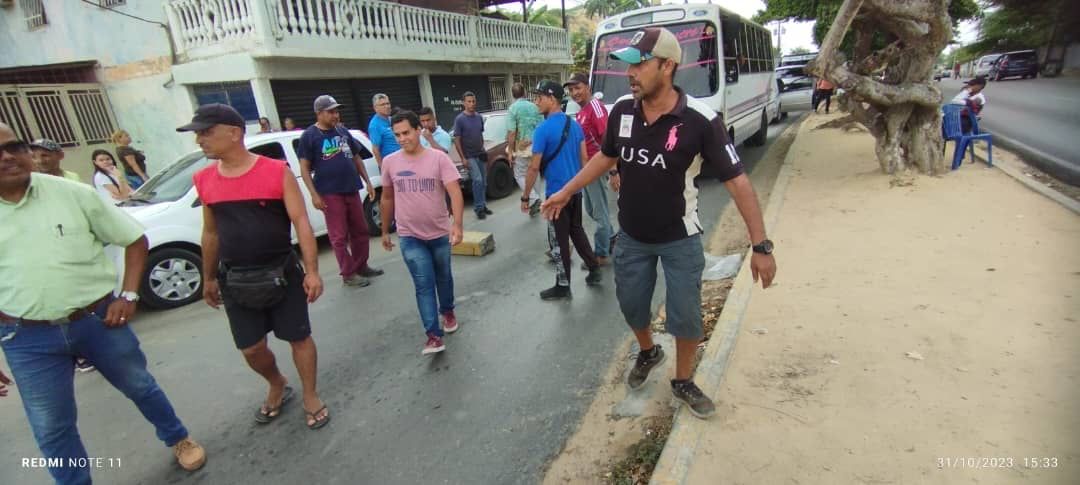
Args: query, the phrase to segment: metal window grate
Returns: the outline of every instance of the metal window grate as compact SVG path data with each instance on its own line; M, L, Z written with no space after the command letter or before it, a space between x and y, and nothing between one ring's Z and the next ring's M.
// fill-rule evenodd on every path
M126 2L126 0L98 0L99 6L104 7L112 7L124 5Z
M88 144L107 143L113 130L113 126L109 117L104 94L99 90L69 90L68 95L76 117L82 129L85 140Z
M47 21L44 8L43 0L20 0L20 7L22 8L28 29L32 30L46 25Z

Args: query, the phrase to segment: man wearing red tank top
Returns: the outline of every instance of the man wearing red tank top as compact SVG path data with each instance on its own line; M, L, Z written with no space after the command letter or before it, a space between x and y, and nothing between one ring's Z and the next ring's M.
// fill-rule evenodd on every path
M194 180L203 208L202 252L204 263L204 299L214 309L224 304L234 341L251 368L267 380L270 388L264 403L255 413L255 421L266 424L276 418L294 393L277 367L274 355L267 345L266 334L273 330L276 337L289 342L303 389L303 403L308 428L315 429L323 427L331 418L316 389L317 353L311 334L308 306L322 295L323 283L318 271L317 246L298 184L285 162L260 156L247 151L244 142L245 123L242 116L231 107L223 104L210 104L199 107L191 123L176 130L196 132L196 141L207 157L218 160L194 175ZM283 271L284 297L266 307L255 307L230 289L228 278L219 283L219 274L231 276L230 268L279 268ZM302 254L302 267L292 250L290 228L295 228Z

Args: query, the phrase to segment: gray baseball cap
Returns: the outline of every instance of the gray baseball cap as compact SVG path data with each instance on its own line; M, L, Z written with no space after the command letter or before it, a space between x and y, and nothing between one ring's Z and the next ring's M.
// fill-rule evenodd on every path
M37 139L30 143L30 147L43 149L52 152L62 152L63 150L61 146L56 142L50 139Z
M321 112L326 110L335 109L343 105L337 102L336 99L329 95L320 95L314 102L314 110L316 113Z

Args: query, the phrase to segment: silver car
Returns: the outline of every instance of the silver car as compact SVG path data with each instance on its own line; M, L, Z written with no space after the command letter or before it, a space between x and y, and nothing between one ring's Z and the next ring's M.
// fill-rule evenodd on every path
M991 71L997 63L997 61L1001 58L1003 54L992 54L981 57L977 62L975 68L975 76L982 76L986 77L990 75Z
M775 74L780 100L780 113L786 113L800 111L808 111L812 109L812 99L816 78L808 75L804 70L804 65L794 65L792 66L784 66L776 69Z

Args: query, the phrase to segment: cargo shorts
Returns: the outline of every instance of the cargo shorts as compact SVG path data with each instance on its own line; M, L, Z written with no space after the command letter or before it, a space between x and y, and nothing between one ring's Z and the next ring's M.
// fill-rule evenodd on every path
M657 279L657 262L663 266L666 290L666 329L669 334L679 339L699 339L704 336L701 309L702 276L705 265L704 253L700 233L677 241L653 244L637 241L620 230L613 253L616 294L622 312L629 326L636 331L649 328L651 317L651 303Z

